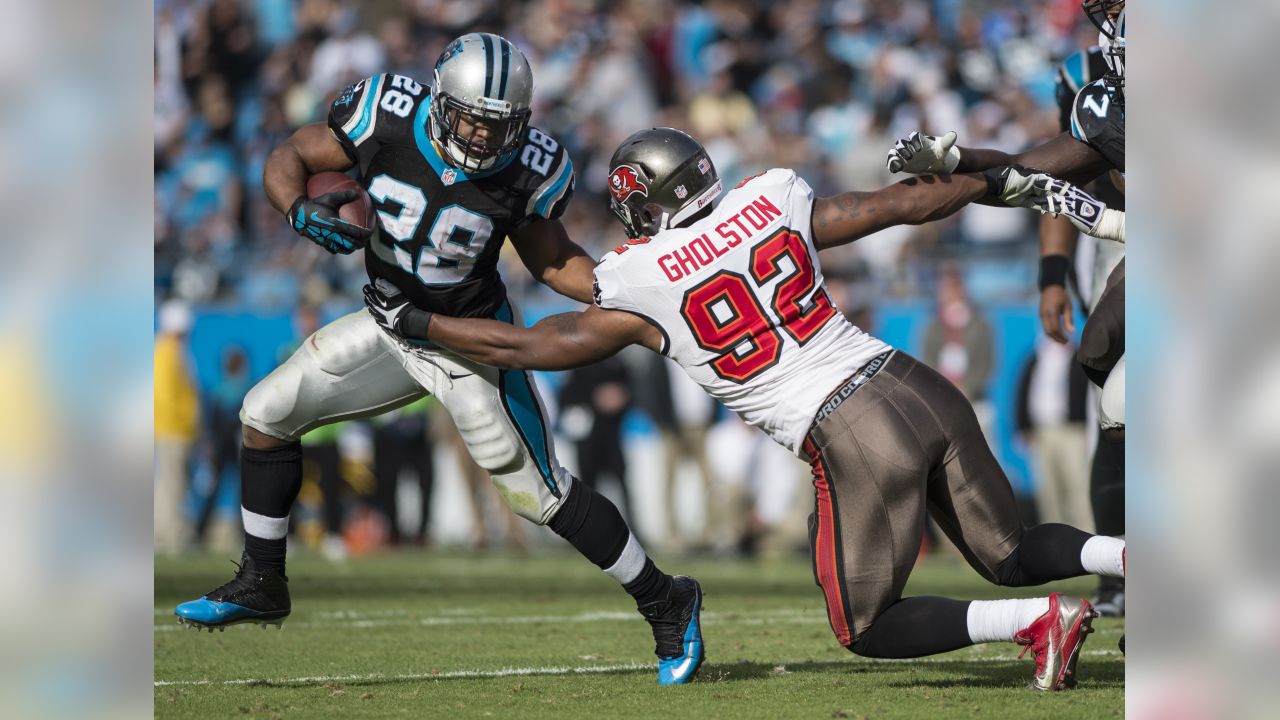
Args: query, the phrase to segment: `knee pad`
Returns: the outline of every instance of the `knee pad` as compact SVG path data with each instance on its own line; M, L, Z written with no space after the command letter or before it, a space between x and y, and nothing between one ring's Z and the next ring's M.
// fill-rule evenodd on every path
M287 363L274 371L251 389L245 396L240 413L240 419L243 424L267 435L289 441L297 440L289 434L291 429L285 421L289 419L296 408L303 377L302 369Z
M1118 429L1125 427L1125 358L1122 356L1107 378L1099 395L1098 415L1100 427L1104 430Z
M515 472L498 475L491 475L492 481L507 505L517 515L537 525L548 525L557 514L570 487L576 481L562 467L556 466L553 471L556 485L559 491L559 496L552 492L550 487L532 463L526 463L521 469Z

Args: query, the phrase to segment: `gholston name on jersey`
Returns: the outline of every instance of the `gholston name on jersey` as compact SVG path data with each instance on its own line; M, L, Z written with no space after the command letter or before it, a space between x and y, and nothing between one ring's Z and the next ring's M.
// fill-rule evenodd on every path
M719 246L709 233L704 233L671 252L658 257L657 262L670 282L675 282L712 263L716 259L769 226L773 220L782 216L781 210L764 195L760 195L713 229L724 243Z

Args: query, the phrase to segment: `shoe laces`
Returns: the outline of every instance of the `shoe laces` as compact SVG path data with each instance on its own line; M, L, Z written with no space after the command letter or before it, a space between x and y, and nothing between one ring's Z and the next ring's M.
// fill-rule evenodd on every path
M651 626L655 639L655 654L663 659L678 657L683 654L683 624L671 601L667 600L649 604L638 608L643 617Z
M1033 633L1030 627L1015 636L1015 642L1024 646L1018 658L1022 659L1026 654L1028 650L1032 651L1033 657L1038 672L1042 670L1046 664L1049 645L1049 638L1053 628L1051 624L1044 627L1040 633Z
M246 591L254 590L256 585L267 575L252 566L252 560L246 555L241 557L241 562L230 561L236 568L236 572L232 579L206 594L206 597L219 601L228 601Z

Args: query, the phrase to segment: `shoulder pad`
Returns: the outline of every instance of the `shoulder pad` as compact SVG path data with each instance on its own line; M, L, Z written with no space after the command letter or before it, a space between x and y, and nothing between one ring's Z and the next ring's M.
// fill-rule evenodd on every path
M527 129L524 141L516 151L516 156L510 166L511 170L510 183L513 189L526 197L526 217L530 219L536 217L555 219L562 215L572 195L575 185L575 175L572 162L566 149L549 134L531 126Z
M1104 129L1108 114L1112 112L1114 108L1111 95L1103 80L1097 80L1083 87L1076 96L1071 117L1070 131L1077 140L1088 143Z
M759 185L768 184L773 185L790 183L797 177L793 170L785 168L773 168L747 177L742 180L734 186L734 190L739 189L749 184Z
M1081 88L1092 80L1088 58L1088 50L1080 49L1069 56L1059 65L1058 82L1068 90L1072 98Z
M329 127L349 154L354 155L355 150L371 139L389 142L412 137L413 117L418 106L429 98L429 91L421 84L406 76L385 73L366 78L344 88L331 105L328 118Z
M802 193L811 202L814 194L812 188L793 170L786 168L775 168L749 177L743 180L729 192L731 193L741 190L745 192L750 192L757 188L773 193L788 195L794 192Z

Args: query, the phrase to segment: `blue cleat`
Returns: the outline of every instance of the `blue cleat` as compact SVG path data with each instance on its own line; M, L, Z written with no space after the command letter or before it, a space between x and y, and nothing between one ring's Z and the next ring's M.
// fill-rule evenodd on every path
M174 609L179 622L197 630L206 628L211 632L216 628L221 630L230 625L248 622L259 623L264 629L268 625L275 625L279 628L291 611L287 577L278 572L259 572L246 553L237 567L237 573L231 581L197 599L180 604Z
M674 576L668 599L639 607L640 611L652 628L656 643L655 652L659 659L658 672L659 685L673 685L687 683L695 677L705 658L705 648L700 629L700 614L703 594L700 585L695 579L685 576Z

